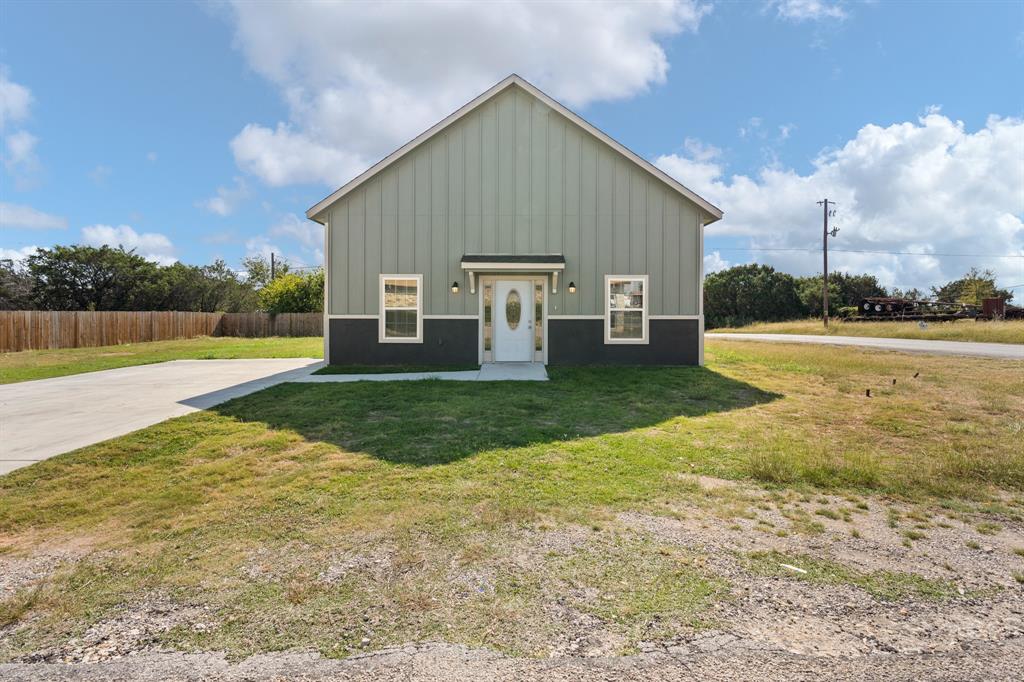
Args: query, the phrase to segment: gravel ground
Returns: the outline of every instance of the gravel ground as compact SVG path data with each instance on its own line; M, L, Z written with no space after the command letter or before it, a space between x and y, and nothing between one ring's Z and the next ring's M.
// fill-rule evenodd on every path
M0 665L0 679L22 682L70 681L91 682L222 681L337 680L370 682L400 680L435 681L466 680L583 682L615 680L726 680L749 679L785 682L828 679L838 682L849 680L922 680L991 681L1020 679L1020 658L1024 650L1020 640L1008 644L929 656L885 655L844 658L799 655L777 650L749 649L724 642L714 651L691 650L608 658L513 659L490 652L440 644L409 646L341 660L327 660L311 654L284 653L256 656L232 665L220 654L150 654L98 664Z
M1024 586L1013 577L1024 570L1024 523L996 515L923 509L887 500L859 500L828 496L776 495L705 477L698 479L707 500L742 494L753 513L715 515L716 505L670 508L657 515L637 512L621 513L615 522L621 533L639 535L685 549L700 560L705 570L728 581L731 593L716 603L711 618L714 630L680 630L671 639L639 643L639 655L621 656L624 640L599 618L567 608L555 584L545 600L545 617L569 624L555 641L545 642L548 658L513 658L491 651L441 643L421 643L360 654L339 661L301 650L266 654L231 662L221 653L180 653L161 648L161 636L172 628L215 629L217 616L201 605L179 605L158 594L147 595L93 625L80 636L0 666L0 680L564 680L568 681L722 679L805 680L1019 680L1024 646ZM911 593L887 600L846 582L809 581L798 569L808 559L826 560L858 573L911 573L945 589L941 597ZM585 527L563 526L555 530L510 536L500 559L524 569L544 555L599 548L597 534ZM37 582L86 551L78 546L54 548L28 557L0 557L0 595ZM378 545L366 554L336 555L315 579L331 583L354 571L373 579L389 575L389 548ZM482 591L493 585L492 566L483 563L451 576L453 600L461 591ZM291 570L275 553L255 553L244 571L251 581L276 580L278 572ZM751 552L772 552L768 571L752 569ZM289 544L286 551L296 562L308 554L308 547ZM798 524L817 526L815 532L792 532ZM0 629L0 640L14 631Z

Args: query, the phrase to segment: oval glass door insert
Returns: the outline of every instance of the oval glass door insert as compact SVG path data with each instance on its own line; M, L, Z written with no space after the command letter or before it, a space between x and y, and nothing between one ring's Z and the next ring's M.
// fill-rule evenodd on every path
M522 305L520 296L517 291L514 289L509 292L506 301L505 309L507 325L510 330L515 330L518 326L520 322L522 310Z

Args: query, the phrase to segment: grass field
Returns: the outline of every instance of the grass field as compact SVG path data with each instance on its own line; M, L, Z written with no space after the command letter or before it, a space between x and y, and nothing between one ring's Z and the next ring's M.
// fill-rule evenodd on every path
M809 347L708 341L706 368L552 368L550 382L494 384L433 381L361 384L286 384L0 476L0 557L64 556L48 578L0 597L0 661L58 645L105 618L150 604L187 604L199 624L169 626L154 636L157 643L186 649L229 651L233 656L300 647L335 656L407 641L446 641L538 656L571 625L551 614L559 608L597 621L617 638L613 651L631 651L645 638L714 624L713 606L726 597L729 583L692 550L622 528L619 513L661 514L689 505L714 518L755 519L763 509L827 492L853 500L901 499L955 510L1002 509L1018 518L1024 509L1024 363ZM903 574L862 573L820 563L806 577L823 582L847 582L878 594L947 594L948 586ZM852 513L786 507L792 535L821 533L822 523ZM696 483L698 475L752 483L770 490L757 501L726 488L709 492ZM759 555L750 560L757 571L778 570ZM312 343L295 339L295 354L313 353Z
M293 357L320 358L323 354L323 341L321 337L283 337L261 338L201 337L200 338L98 347L31 351L0 354L0 384L12 383L180 359L288 358Z
M802 320L776 323L758 323L736 328L715 328L708 333L720 332L780 334L801 334L944 340L1024 344L1024 320L984 322L978 322L965 320L948 322L928 323L926 329L920 328L917 322L844 322L840 320L831 320L827 331L820 320Z

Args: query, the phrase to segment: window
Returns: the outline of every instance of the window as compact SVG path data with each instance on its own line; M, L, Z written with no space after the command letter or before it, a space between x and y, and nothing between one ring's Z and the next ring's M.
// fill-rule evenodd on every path
M492 338L493 334L492 315L492 299L493 295L492 291L493 287L490 283L485 283L483 289L484 327L484 348L485 354L489 354L492 349ZM485 356L485 360L489 360L489 356Z
M648 279L647 275L630 276L622 275L606 275L605 280L606 306L605 323L605 343L647 343L648 311L646 294Z
M544 284L538 281L535 285L535 303L534 318L535 340L535 353L541 354L543 348L543 316ZM540 355L539 360L543 362L543 356Z
M422 343L422 322L421 307L422 275L381 275L381 313L379 327L379 341L391 343Z

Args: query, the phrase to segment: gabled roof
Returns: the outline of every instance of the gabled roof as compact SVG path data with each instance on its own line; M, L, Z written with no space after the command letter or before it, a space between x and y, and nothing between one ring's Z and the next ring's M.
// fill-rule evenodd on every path
M360 186L368 180L480 106L508 88L518 86L535 97L572 122L617 151L685 197L699 206L711 218L708 223L721 219L723 215L721 210L649 162L633 152L516 74L512 74L504 79L374 165L307 210L306 217L323 225L322 213L331 205Z

